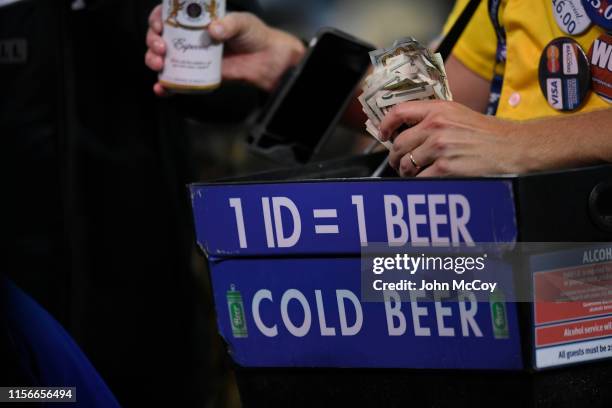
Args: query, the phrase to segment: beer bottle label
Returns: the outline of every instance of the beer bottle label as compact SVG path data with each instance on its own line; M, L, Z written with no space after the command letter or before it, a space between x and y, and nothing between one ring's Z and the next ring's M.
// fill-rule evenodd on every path
M208 31L208 27L212 21L222 18L225 13L225 0L164 0L162 7L162 17L164 25L163 36L167 49L163 70L159 78L163 86L173 91L180 92L194 92L211 90L217 87L221 81L221 69L223 49L223 45L213 42Z

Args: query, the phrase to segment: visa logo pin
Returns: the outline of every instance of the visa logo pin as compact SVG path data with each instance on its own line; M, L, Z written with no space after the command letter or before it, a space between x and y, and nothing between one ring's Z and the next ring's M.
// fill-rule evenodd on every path
M549 104L554 108L559 110L563 109L563 98L561 90L562 88L562 83L561 79L557 78L548 78L547 81L547 96Z

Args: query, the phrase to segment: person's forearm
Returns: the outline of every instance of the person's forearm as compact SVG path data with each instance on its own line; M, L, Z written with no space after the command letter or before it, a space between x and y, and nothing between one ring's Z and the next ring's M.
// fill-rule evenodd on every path
M453 100L464 105L477 112L484 113L488 105L491 85L490 80L481 77L476 73L467 68L460 60L452 54L445 63L445 67L449 83L453 96Z
M582 166L606 162L612 163L612 108L597 111L563 117L557 117L516 123L512 132L515 137L523 140L525 148L525 157L523 165L527 172Z

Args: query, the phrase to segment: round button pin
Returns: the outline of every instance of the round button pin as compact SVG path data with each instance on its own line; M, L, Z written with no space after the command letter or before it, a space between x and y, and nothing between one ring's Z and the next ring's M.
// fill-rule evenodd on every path
M591 73L587 57L580 45L571 38L563 37L552 40L545 48L540 59L539 70L539 80L541 89L550 106L559 111L572 111L578 109L584 102L590 89Z
M592 85L593 91L609 103L612 103L612 35L608 34L603 34L595 40L590 48L588 56L591 66Z
M514 108L515 107L516 107L520 104L521 100L521 96L519 93L515 92L513 92L508 101L509 105Z
M587 14L589 16L593 23L601 27L607 31L612 31L612 0L582 0L582 3Z
M552 0L552 6L553 14L560 29L567 34L574 35L578 35L583 33L590 27L592 23L584 8L581 0Z

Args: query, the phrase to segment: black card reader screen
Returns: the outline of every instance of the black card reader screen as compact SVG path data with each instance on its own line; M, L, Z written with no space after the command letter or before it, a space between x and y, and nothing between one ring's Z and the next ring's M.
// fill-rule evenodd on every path
M331 32L326 32L321 36L291 87L268 122L267 134L282 141L292 142L308 149L313 149L325 134L348 98L352 97L353 92L370 65L369 53L372 49L366 45L348 39Z

